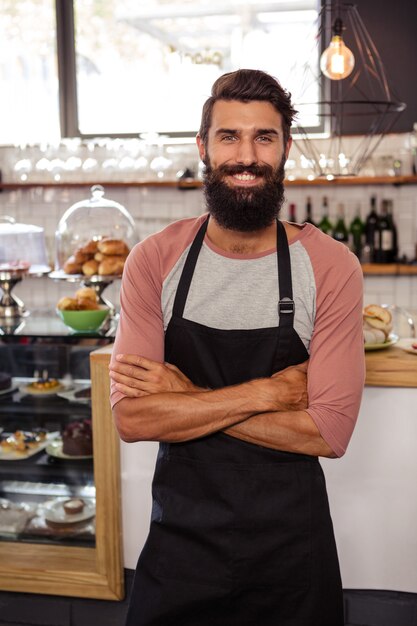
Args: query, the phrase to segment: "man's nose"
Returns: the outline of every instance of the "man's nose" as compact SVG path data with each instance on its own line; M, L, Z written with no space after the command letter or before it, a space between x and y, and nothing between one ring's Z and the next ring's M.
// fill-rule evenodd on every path
M246 140L242 139L239 143L238 149L237 158L238 163L245 165L251 165L257 163L257 156L254 144L252 140Z

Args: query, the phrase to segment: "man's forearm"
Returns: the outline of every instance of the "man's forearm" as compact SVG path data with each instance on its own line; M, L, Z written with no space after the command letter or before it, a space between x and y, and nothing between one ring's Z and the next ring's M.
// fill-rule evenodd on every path
M335 457L334 452L322 437L310 415L305 411L279 411L257 414L224 430L226 434L241 440L274 449L315 456Z
M251 381L240 385L227 387L217 390L203 390L196 392L177 392L157 393L137 398L125 398L115 405L113 412L118 430L122 439L129 442L145 440L175 442L191 440L225 429L257 413L270 409L270 404L256 393L256 381Z
M203 390L192 386L185 391L169 391L149 393L138 397L126 397L114 406L113 411L117 427L122 440L131 441L151 440L172 442L189 440L204 436L230 427L247 419L255 414L274 411L305 408L307 401L305 378L305 365L289 368L280 375L248 381L239 385L229 386L215 390Z

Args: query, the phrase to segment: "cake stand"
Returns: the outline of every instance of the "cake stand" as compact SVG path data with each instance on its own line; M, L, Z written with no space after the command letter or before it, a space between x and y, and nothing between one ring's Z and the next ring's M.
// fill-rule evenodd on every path
M32 277L40 277L50 273L50 268L45 266L39 266L35 265L29 266L22 266L5 263L0 265L0 287L2 291L0 302L0 325L14 325L16 321L26 316L30 313L26 308L22 300L12 293L15 286L27 276Z

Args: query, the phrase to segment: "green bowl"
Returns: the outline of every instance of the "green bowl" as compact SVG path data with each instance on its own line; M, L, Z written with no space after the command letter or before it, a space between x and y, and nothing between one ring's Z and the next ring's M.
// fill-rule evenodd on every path
M110 313L110 309L105 306L101 306L100 309L94 310L72 311L74 310L61 310L57 309L58 314L66 325L72 329L78 331L93 331L98 330Z

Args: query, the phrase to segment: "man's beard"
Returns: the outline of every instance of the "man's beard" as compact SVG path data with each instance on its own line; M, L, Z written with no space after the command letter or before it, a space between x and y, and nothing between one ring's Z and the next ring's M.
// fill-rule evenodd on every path
M263 229L271 225L278 215L284 201L284 171L285 157L284 155L279 166L275 169L266 164L249 166L239 165L232 166L223 164L213 169L208 159L204 175L204 192L208 210L222 228L243 232L249 232ZM263 183L255 186L229 186L224 179L226 175L248 173L263 177Z

